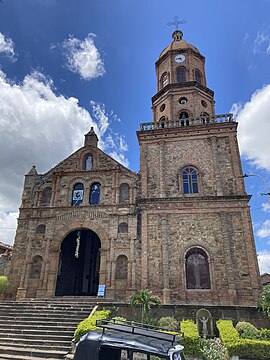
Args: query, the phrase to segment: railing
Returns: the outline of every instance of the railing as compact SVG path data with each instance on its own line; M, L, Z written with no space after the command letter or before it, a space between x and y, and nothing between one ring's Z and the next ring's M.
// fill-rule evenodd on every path
M141 123L140 126L140 131L146 131L165 128L170 128L185 127L203 125L213 124L220 123L225 123L236 122L233 118L233 114L219 114L221 115L209 116L204 116L196 118L187 118L172 120L162 120L158 122L153 122Z

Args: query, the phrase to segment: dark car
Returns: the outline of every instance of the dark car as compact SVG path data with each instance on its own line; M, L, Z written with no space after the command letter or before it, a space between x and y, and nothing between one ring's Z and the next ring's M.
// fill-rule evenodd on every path
M183 346L178 343L183 339L183 333L168 334L165 329L127 321L126 322L116 323L111 320L100 320L96 322L99 329L92 331L81 337L76 347L74 360L118 360L122 359L135 360L143 359L150 360L150 355L169 360L181 360L185 359L183 352Z

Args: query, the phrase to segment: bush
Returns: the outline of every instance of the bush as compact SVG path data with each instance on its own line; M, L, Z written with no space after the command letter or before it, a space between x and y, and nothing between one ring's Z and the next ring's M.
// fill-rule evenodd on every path
M177 320L175 318L171 317L163 317L159 320L158 325L161 327L171 331L179 331L179 324Z
M261 340L269 340L270 342L270 329L262 329L258 330L258 333L257 338Z
M126 322L126 318L118 316L119 317L113 317L112 320L113 320L115 324L120 324L120 325L125 323Z
M183 341L184 348L185 355L198 356L200 355L200 338L197 327L193 320L183 320L180 325L180 329L184 334L184 343Z
M229 357L228 352L225 346L224 346L219 338L209 339L205 339L205 338L201 340L201 354L203 357L203 359L210 360L229 360Z
M97 311L90 317L85 319L79 323L76 330L75 329L74 338L75 342L77 342L79 341L81 336L82 336L90 331L97 329L96 322L96 320L100 320L105 319L110 317L110 310L100 310L102 311Z
M217 320L217 325L222 343L227 347L230 356L236 355L240 357L245 359L264 360L269 360L270 348L270 341L255 340L245 339L241 339L238 332L234 327L231 320Z
M237 322L236 328L241 338L246 339L257 339L258 335L258 330L255 326L248 322L243 321L238 323Z
M8 284L8 280L7 276L0 276L0 293L2 293L7 289L9 282Z
M267 285L263 287L263 290L260 296L258 303L258 307L262 313L270 318L270 285Z

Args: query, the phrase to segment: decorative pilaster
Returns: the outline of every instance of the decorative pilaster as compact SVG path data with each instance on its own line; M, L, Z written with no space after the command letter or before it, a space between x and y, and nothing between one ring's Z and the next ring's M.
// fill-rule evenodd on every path
M148 253L147 255L148 249L147 229L147 214L146 212L142 212L142 216L141 233L141 283L141 288L148 288Z
M169 263L169 259L168 238L168 223L167 218L165 214L159 216L159 219L161 223L161 231L162 237L161 241L162 251L163 274L163 303L166 304L170 304L170 299L169 280L170 276Z
M221 177L221 173L219 169L218 157L217 150L217 137L215 136L211 136L210 139L211 146L213 159L214 163L213 166L214 170L215 168L214 175L216 179L216 185L217 195L219 196L224 196L222 186L223 180Z

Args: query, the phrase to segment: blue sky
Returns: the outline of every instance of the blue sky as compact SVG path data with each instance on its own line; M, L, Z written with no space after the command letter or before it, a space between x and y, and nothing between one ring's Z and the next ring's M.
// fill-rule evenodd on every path
M184 33L184 39L196 46L206 58L207 84L215 92L216 114L233 111L239 118L239 137L244 173L261 175L270 187L270 105L270 0L237 0L195 0L191 1L161 0L76 1L64 0L4 0L0 5L0 169L0 241L12 244L16 223L17 211L20 201L24 174L35 164L39 172L46 171L83 144L83 135L93 124L100 138L100 146L108 153L135 171L139 171L139 150L136 135L140 122L151 121L151 97L156 93L155 63L160 53L170 42L173 29L166 25L176 15L187 21L181 28ZM246 179L247 192L253 196L250 202L257 248L262 272L270 271L270 207L265 196L260 196L259 192L266 192L264 183L259 177L250 177Z

